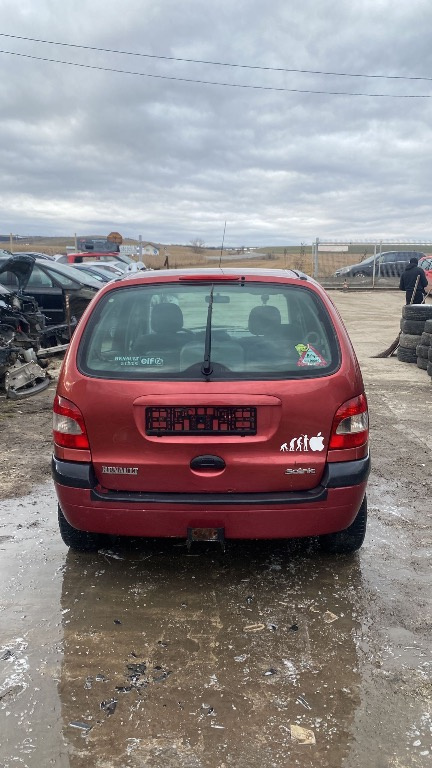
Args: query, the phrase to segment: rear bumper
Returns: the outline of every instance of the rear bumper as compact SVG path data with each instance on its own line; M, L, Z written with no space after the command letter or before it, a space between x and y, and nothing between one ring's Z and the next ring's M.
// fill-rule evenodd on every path
M300 493L289 492L250 494L203 494L135 493L105 491L99 487L91 464L64 461L53 457L52 471L60 506L68 522L77 529L116 535L160 537L186 537L188 527L210 527L225 528L225 538L287 538L318 535L344 529L349 526L357 514L364 496L370 468L370 456L355 461L329 463L320 484L314 489Z

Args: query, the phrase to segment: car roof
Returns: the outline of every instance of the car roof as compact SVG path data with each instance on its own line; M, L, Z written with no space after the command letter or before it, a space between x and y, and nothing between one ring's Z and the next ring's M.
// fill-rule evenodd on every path
M0 283L1 281L1 271L11 271L22 281L22 285L27 284L31 274L34 264L37 264L41 269L53 271L75 280L75 282L88 287L100 289L101 287L100 282L92 278L89 274L79 273L75 270L71 270L70 266L46 259L38 258L26 253L18 253L9 255L0 253ZM5 270L4 265L14 268Z
M272 277L275 281L300 280L305 281L315 285L319 285L313 278L298 270L286 269L246 268L231 268L218 267L214 268L192 268L157 270L138 270L135 272L126 272L113 282L140 282L178 281L182 278L202 279L211 282L212 278L216 281L230 278L239 279L242 277L248 277L257 279L262 278L266 281Z
M376 255L378 256L391 255L402 255L402 254L406 256L422 256L426 255L422 252L414 250L413 251L409 250L393 250L391 251L384 251L379 254Z
M100 283L92 278L89 274L77 274L77 271L71 265L60 263L56 261L52 262L44 259L35 259L35 263L44 268L63 274L71 279L75 279L75 281L91 287L100 289Z
M14 255L21 255L21 254L34 256L36 258L40 258L50 260L52 260L53 257L51 255L43 253L44 252L28 251L20 251L15 253Z

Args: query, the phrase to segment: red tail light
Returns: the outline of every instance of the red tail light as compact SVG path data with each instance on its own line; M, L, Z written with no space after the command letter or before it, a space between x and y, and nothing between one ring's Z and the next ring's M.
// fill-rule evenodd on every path
M53 436L54 442L58 445L66 448L85 449L89 449L89 443L82 413L73 403L62 397L56 395L53 407Z
M363 394L342 404L334 416L329 444L329 450L338 450L359 447L367 443L368 439L369 424L368 417L368 409L366 397Z

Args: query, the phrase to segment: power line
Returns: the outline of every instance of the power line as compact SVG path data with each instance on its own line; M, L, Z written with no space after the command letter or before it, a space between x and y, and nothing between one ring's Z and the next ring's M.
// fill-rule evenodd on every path
M328 95L358 97L389 98L398 99L427 99L432 98L432 95L391 94L352 92L344 92L320 90L287 88L283 87L254 85L250 84L241 84L212 81L172 76L152 74L86 64L48 58L4 50L0 50L0 53L29 59L99 71L109 72L163 80L192 83L197 84L266 91L271 91L297 93L320 95Z
M360 78L397 80L418 81L432 81L432 77L390 75L355 73L337 72L277 67L264 66L222 62L209 60L201 60L135 52L90 46L26 37L4 33L0 33L0 36L14 39L85 50L138 57L161 60L189 63L203 64L208 65L255 70L277 72L308 74Z

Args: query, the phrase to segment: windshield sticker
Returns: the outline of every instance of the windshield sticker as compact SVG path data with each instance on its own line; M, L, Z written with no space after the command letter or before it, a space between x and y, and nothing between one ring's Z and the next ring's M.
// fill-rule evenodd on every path
M298 437L295 437L290 440L289 444L286 442L281 445L280 450L282 452L291 451L289 452L297 451L302 452L310 450L311 451L320 451L324 450L324 439L321 432L318 432L318 434L309 438L307 434L303 434Z
M298 344L295 348L300 356L296 366L301 367L320 367L327 366L328 364L318 351L310 345Z
M151 357L129 356L115 356L114 360L122 366L162 366L164 362L163 358L157 357Z

